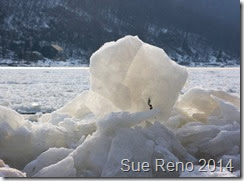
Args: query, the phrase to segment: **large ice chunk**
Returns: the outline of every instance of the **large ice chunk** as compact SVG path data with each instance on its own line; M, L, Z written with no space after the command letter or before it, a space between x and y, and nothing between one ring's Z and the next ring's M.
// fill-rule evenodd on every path
M174 104L187 78L187 72L185 68L177 64L170 59L164 51L164 50L148 44L141 41L138 37L127 36L117 41L108 43L107 43L92 55L90 63L91 83L91 90L98 93L112 102L117 107L124 111L135 112L145 111L151 108L157 108L161 111L157 118L161 120L167 120Z
M11 168L6 164L5 164L3 160L0 159L0 178L3 177L26 177L26 174L16 169L12 168Z
M172 120L176 120L178 124L169 124L169 121L165 122L169 125L175 130L176 135L178 139L187 150L193 155L198 158L212 159L216 159L216 160L225 155L235 155L240 153L240 101L238 97L229 94L222 91L205 90L200 88L193 88L184 94L175 106L175 111L179 114L177 118L171 118ZM238 164L238 161L235 162Z
M45 152L38 156L37 159L29 163L29 164L25 166L24 171L26 174L27 172L28 177L34 176L37 173L43 168L53 164L55 164L59 161L63 159L69 155L73 150L72 149L62 148L50 148Z
M221 91L206 90L199 88L192 88L182 96L180 100L175 104L175 110L183 116L187 122L192 121L200 121L204 123L211 122L214 124L225 124L236 121L239 122L240 120L240 113L239 109L240 105L240 99L237 97ZM217 118L217 120L213 119Z
M36 177L75 177L76 175L76 169L74 167L74 161L72 157L69 156L59 162L53 165L51 165L40 170L35 176Z
M67 147L73 138L73 135L68 134L62 127L58 127L52 124L48 123L34 123L24 120L23 116L8 108L2 107L0 105L0 158L4 160L12 167L19 169L23 169L25 165L38 156L38 155L47 150L51 147Z

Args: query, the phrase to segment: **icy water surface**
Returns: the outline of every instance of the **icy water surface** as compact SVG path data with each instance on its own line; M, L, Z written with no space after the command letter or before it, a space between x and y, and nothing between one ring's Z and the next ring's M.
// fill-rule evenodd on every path
M0 68L0 105L8 106L21 113L51 112L63 106L67 102L83 91L88 90L90 85L89 72L87 68L15 68ZM191 88L197 86L201 87L205 89L222 90L238 96L240 95L240 68L189 68L188 71L189 74L187 83L183 90L184 93Z

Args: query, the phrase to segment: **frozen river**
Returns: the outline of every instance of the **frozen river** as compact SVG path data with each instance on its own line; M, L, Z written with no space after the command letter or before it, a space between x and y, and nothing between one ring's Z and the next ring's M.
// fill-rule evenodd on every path
M88 90L90 85L89 80L89 72L87 68L0 68L0 105L8 106L21 113L51 112L59 108L84 90ZM222 90L238 96L240 96L240 68L188 68L188 72L189 74L187 83L183 90L183 92L197 86L205 89Z

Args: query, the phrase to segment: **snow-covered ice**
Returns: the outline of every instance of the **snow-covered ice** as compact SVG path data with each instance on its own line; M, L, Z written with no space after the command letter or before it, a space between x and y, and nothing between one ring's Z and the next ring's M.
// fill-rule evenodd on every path
M47 69L39 68L41 69L4 68L0 68L0 105L8 106L20 113L30 113L28 114L39 112L51 112L63 106L67 102L83 91L88 90L90 85L89 80L89 73L87 69L72 69L74 68L66 69Z
M12 168L11 168L6 164L5 164L3 160L0 159L0 179L1 181L1 177L26 177L26 174L16 169Z
M212 90L220 90L238 96L240 96L240 67L220 68L202 68L198 67L200 68L188 68L188 71L189 75L188 80L184 88L183 89L184 92L189 89L197 86L207 90L211 89Z
M30 177L175 177L196 176L200 166L199 159L220 161L225 167L230 161L234 166L232 174L225 168L220 171L209 171L199 174L204 177L240 176L240 99L238 95L240 87L238 81L233 84L231 91L228 86L221 90L218 82L215 88L210 84L203 84L198 81L189 83L184 87L188 75L194 77L196 69L189 73L186 68L177 64L170 59L163 50L143 42L137 37L127 36L117 41L107 43L91 56L90 83L85 79L87 85L91 85L89 90L84 91L68 102L56 110L46 114L36 114L28 119L10 108L14 104L6 98L5 106L0 106L0 157L9 165L20 170ZM157 171L153 162L157 159L162 159L166 162L179 162L186 163L191 162L196 166L194 172L174 171ZM132 170L123 173L121 162L124 158L134 162L146 162L152 167L146 172L136 172ZM50 79L49 86L49 91L59 89L53 84L62 78L57 75L56 79ZM204 87L192 87L198 83L207 86L208 90ZM73 79L65 78L68 83L70 88ZM203 73L200 75L206 75L203 79L211 79L207 74ZM80 71L87 75L83 70L77 70L72 76ZM81 83L78 87L82 87L80 93L84 88ZM29 79L29 83L33 81L33 77ZM42 91L45 87L37 88ZM33 75L36 70L31 70ZM8 92L8 97L13 94ZM234 77L229 79L236 81ZM35 104L36 108L41 104ZM27 87L25 90L30 91Z

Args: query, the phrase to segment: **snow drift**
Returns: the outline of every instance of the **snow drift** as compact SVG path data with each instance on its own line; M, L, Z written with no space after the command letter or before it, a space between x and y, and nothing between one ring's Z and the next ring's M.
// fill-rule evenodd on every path
M121 159L128 159L135 162L147 162L151 163L156 159L163 159L167 162L171 161L192 162L197 165L199 159L222 159L225 163L231 158L235 167L232 174L227 170L214 174L208 172L203 176L238 176L240 168L240 99L223 91L204 90L200 88L193 88L183 95L179 94L187 79L187 70L170 59L163 50L143 42L137 37L127 36L117 41L107 43L92 55L90 64L91 84L90 90L82 93L60 109L50 114L45 114L40 117L37 122L31 122L9 108L0 107L0 158L10 165L21 170L31 177L168 177L191 176L191 173L171 172L157 172L153 169L147 172L122 172L121 167ZM196 175L195 171L192 176Z

